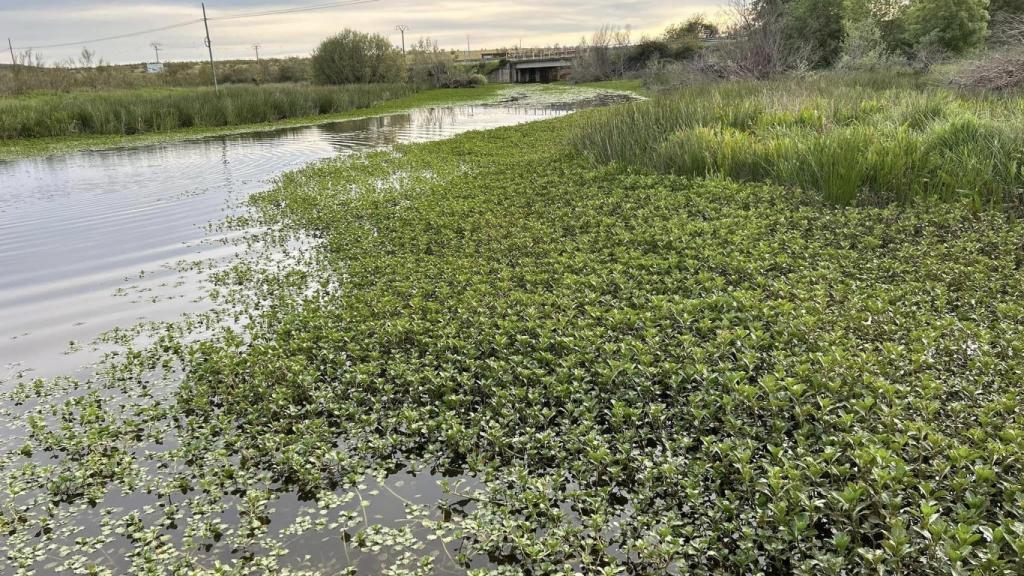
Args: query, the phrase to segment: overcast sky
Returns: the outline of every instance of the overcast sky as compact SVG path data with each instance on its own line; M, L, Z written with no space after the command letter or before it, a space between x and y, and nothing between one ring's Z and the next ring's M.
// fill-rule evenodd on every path
M218 17L240 16L248 13L325 4L332 0L207 0L207 6L216 58L253 58L252 44L261 44L261 56L308 55L321 39L347 27L386 35L398 44L397 24L408 25L407 43L422 36L434 37L445 48L465 49L468 35L472 48L524 45L574 44L604 23L632 26L634 37L662 30L666 25L700 12L712 17L720 13L722 0L679 0L674 2L651 0L522 0L449 0L434 2L415 0L381 0L372 3L297 13L217 21ZM201 18L200 0L155 0L139 2L106 2L79 0L0 0L0 42L10 36L16 49L35 47L48 63L77 55L84 45L108 62L119 63L141 62L154 59L150 42L163 43L162 60L192 60L206 58L202 23L115 40L95 41L91 40L169 26ZM43 47L73 42L71 47ZM9 54L4 54L0 62L9 61Z

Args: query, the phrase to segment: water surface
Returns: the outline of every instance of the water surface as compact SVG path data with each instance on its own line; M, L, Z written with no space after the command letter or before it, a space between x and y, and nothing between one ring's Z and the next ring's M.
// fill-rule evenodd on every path
M89 152L0 163L0 382L19 371L45 377L73 373L96 358L87 344L106 330L143 321L174 320L186 312L202 310L205 305L197 278L182 274L172 264L184 260L214 259L230 255L237 248L216 241L207 225L236 210L251 193L268 188L277 176L311 162L406 143L436 140L471 130L495 128L565 114L568 110L491 106L462 106L419 110L410 113L128 149Z

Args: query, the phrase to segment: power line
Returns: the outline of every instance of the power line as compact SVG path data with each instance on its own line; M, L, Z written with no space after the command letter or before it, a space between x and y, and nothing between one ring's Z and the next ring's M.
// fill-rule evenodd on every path
M74 47L102 42L129 38L193 25L207 21L222 21L306 12L332 8L374 3L381 0L346 0L348 1L335 2L241 14L228 16L212 17L207 19L201 18L157 28L86 40L71 42L23 47L12 47L18 50L35 50L59 48Z
M248 13L237 15L214 17L210 17L209 20L214 21L222 21L249 18L297 13L327 9L331 8L374 3L381 1L379 0L346 0L348 1L336 2L298 7Z
M115 40L128 38L189 26L203 22L202 18L185 22L183 22L162 27L100 38L74 42L26 47L15 47L19 50L34 50L58 48L83 46L82 45Z

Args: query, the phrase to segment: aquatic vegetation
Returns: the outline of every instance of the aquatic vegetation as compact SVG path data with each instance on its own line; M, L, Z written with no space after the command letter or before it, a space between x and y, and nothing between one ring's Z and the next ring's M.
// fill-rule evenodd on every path
M818 193L831 203L842 205L878 205L933 200L970 200L978 206L1020 208L1024 199L1024 100L1018 95L991 96L963 95L925 85L925 80L881 74L855 75L826 74L807 80L788 80L765 83L732 83L691 87L644 102L591 116L574 138L575 148L599 164L615 162L631 168L691 176L726 176L740 180L800 187Z
M286 250L297 236L307 241L282 268L254 258L216 276L223 316L167 327L152 349L130 351L93 382L67 397L68 384L21 381L10 395L30 423L24 439L10 446L3 469L0 547L17 569L61 561L80 568L112 566L100 551L123 546L134 569L154 573L341 572L438 573L555 574L912 573L1016 574L1024 570L1024 435L1020 383L1024 374L1024 229L1019 221L963 203L833 209L813 191L595 167L566 144L574 134L609 114L590 110L576 116L318 164L294 173L256 198L248 226L268 231L262 240ZM434 500L404 503L408 521L378 522L365 510L388 495L389 478L422 478L427 470L452 481ZM271 512L282 499L308 497L308 509L283 520ZM302 536L329 542L330 558L303 558ZM130 500L109 505L122 490Z
M0 140L83 135L132 135L188 128L223 127L339 113L372 106L381 102L407 96L415 92L415 88L402 84L354 85L340 87L328 87L301 85L224 86L219 93L210 88L145 89L97 92L39 93L0 100Z

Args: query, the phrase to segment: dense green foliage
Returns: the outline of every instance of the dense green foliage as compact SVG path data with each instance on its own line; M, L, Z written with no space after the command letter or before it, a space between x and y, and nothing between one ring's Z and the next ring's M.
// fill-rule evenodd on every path
M424 575L445 557L402 544L420 537L418 525L453 546L453 561L506 564L505 574L791 574L1018 574L1024 571L1024 433L1020 383L1024 377L1024 228L1018 221L962 203L834 209L813 193L771 186L630 172L636 155L617 167L593 167L567 144L617 117L641 119L666 108L663 101L420 145L307 167L255 199L260 228L316 241L293 270L241 264L222 277L221 290L249 304L227 314L242 321L215 338L189 343L190 330L168 332L155 352L130 354L112 379L112 400L101 390L38 406L27 442L11 447L3 490L40 499L28 512L14 504L0 514L1 541L12 561L31 565L77 504L101 499L112 487L149 491L155 503L147 513L114 512L105 522L129 539L134 567L155 573L214 571L205 546L232 547L236 563L218 573L283 573L289 541L267 546L269 509L281 489L317 495L312 519L295 525L335 543L335 551L372 550ZM480 482L434 512L386 530L335 506L355 491L365 468L389 472L411 459ZM176 357L183 370L163 397L151 370ZM26 382L13 396L32 407L47 386ZM769 114L757 92L733 118ZM835 115L842 107L820 97L818 113ZM92 553L88 538L68 557Z
M245 86L226 86L216 93L212 88L135 90L124 91L59 93L40 93L0 100L0 140L7 139L86 135L128 135L167 131L176 129L232 126L350 111L411 94L415 88L402 84L380 84L337 87L322 87L301 85Z
M786 43L799 47L806 52L805 59L812 67L826 67L835 63L841 55L843 43L846 33L844 19L844 0L758 0L759 18L767 25L771 25L771 20L779 19L783 37Z
M576 148L599 163L617 162L631 166L689 176L722 175L745 181L766 181L795 186L821 194L828 201L842 205L904 203L928 199L967 199L978 205L1020 209L1024 187L1024 115L1021 96L972 97L927 87L920 78L900 76L844 76L828 74L810 80L708 85L689 88L678 93L588 116L588 126L576 136Z
M953 53L962 53L981 44L987 35L989 18L989 0L915 0L908 10L907 15L911 39L918 45L933 45L943 50Z
M320 84L392 83L404 80L404 63L402 54L388 39L378 34L368 34L349 29L342 32L323 41L313 53L311 62L314 80Z

